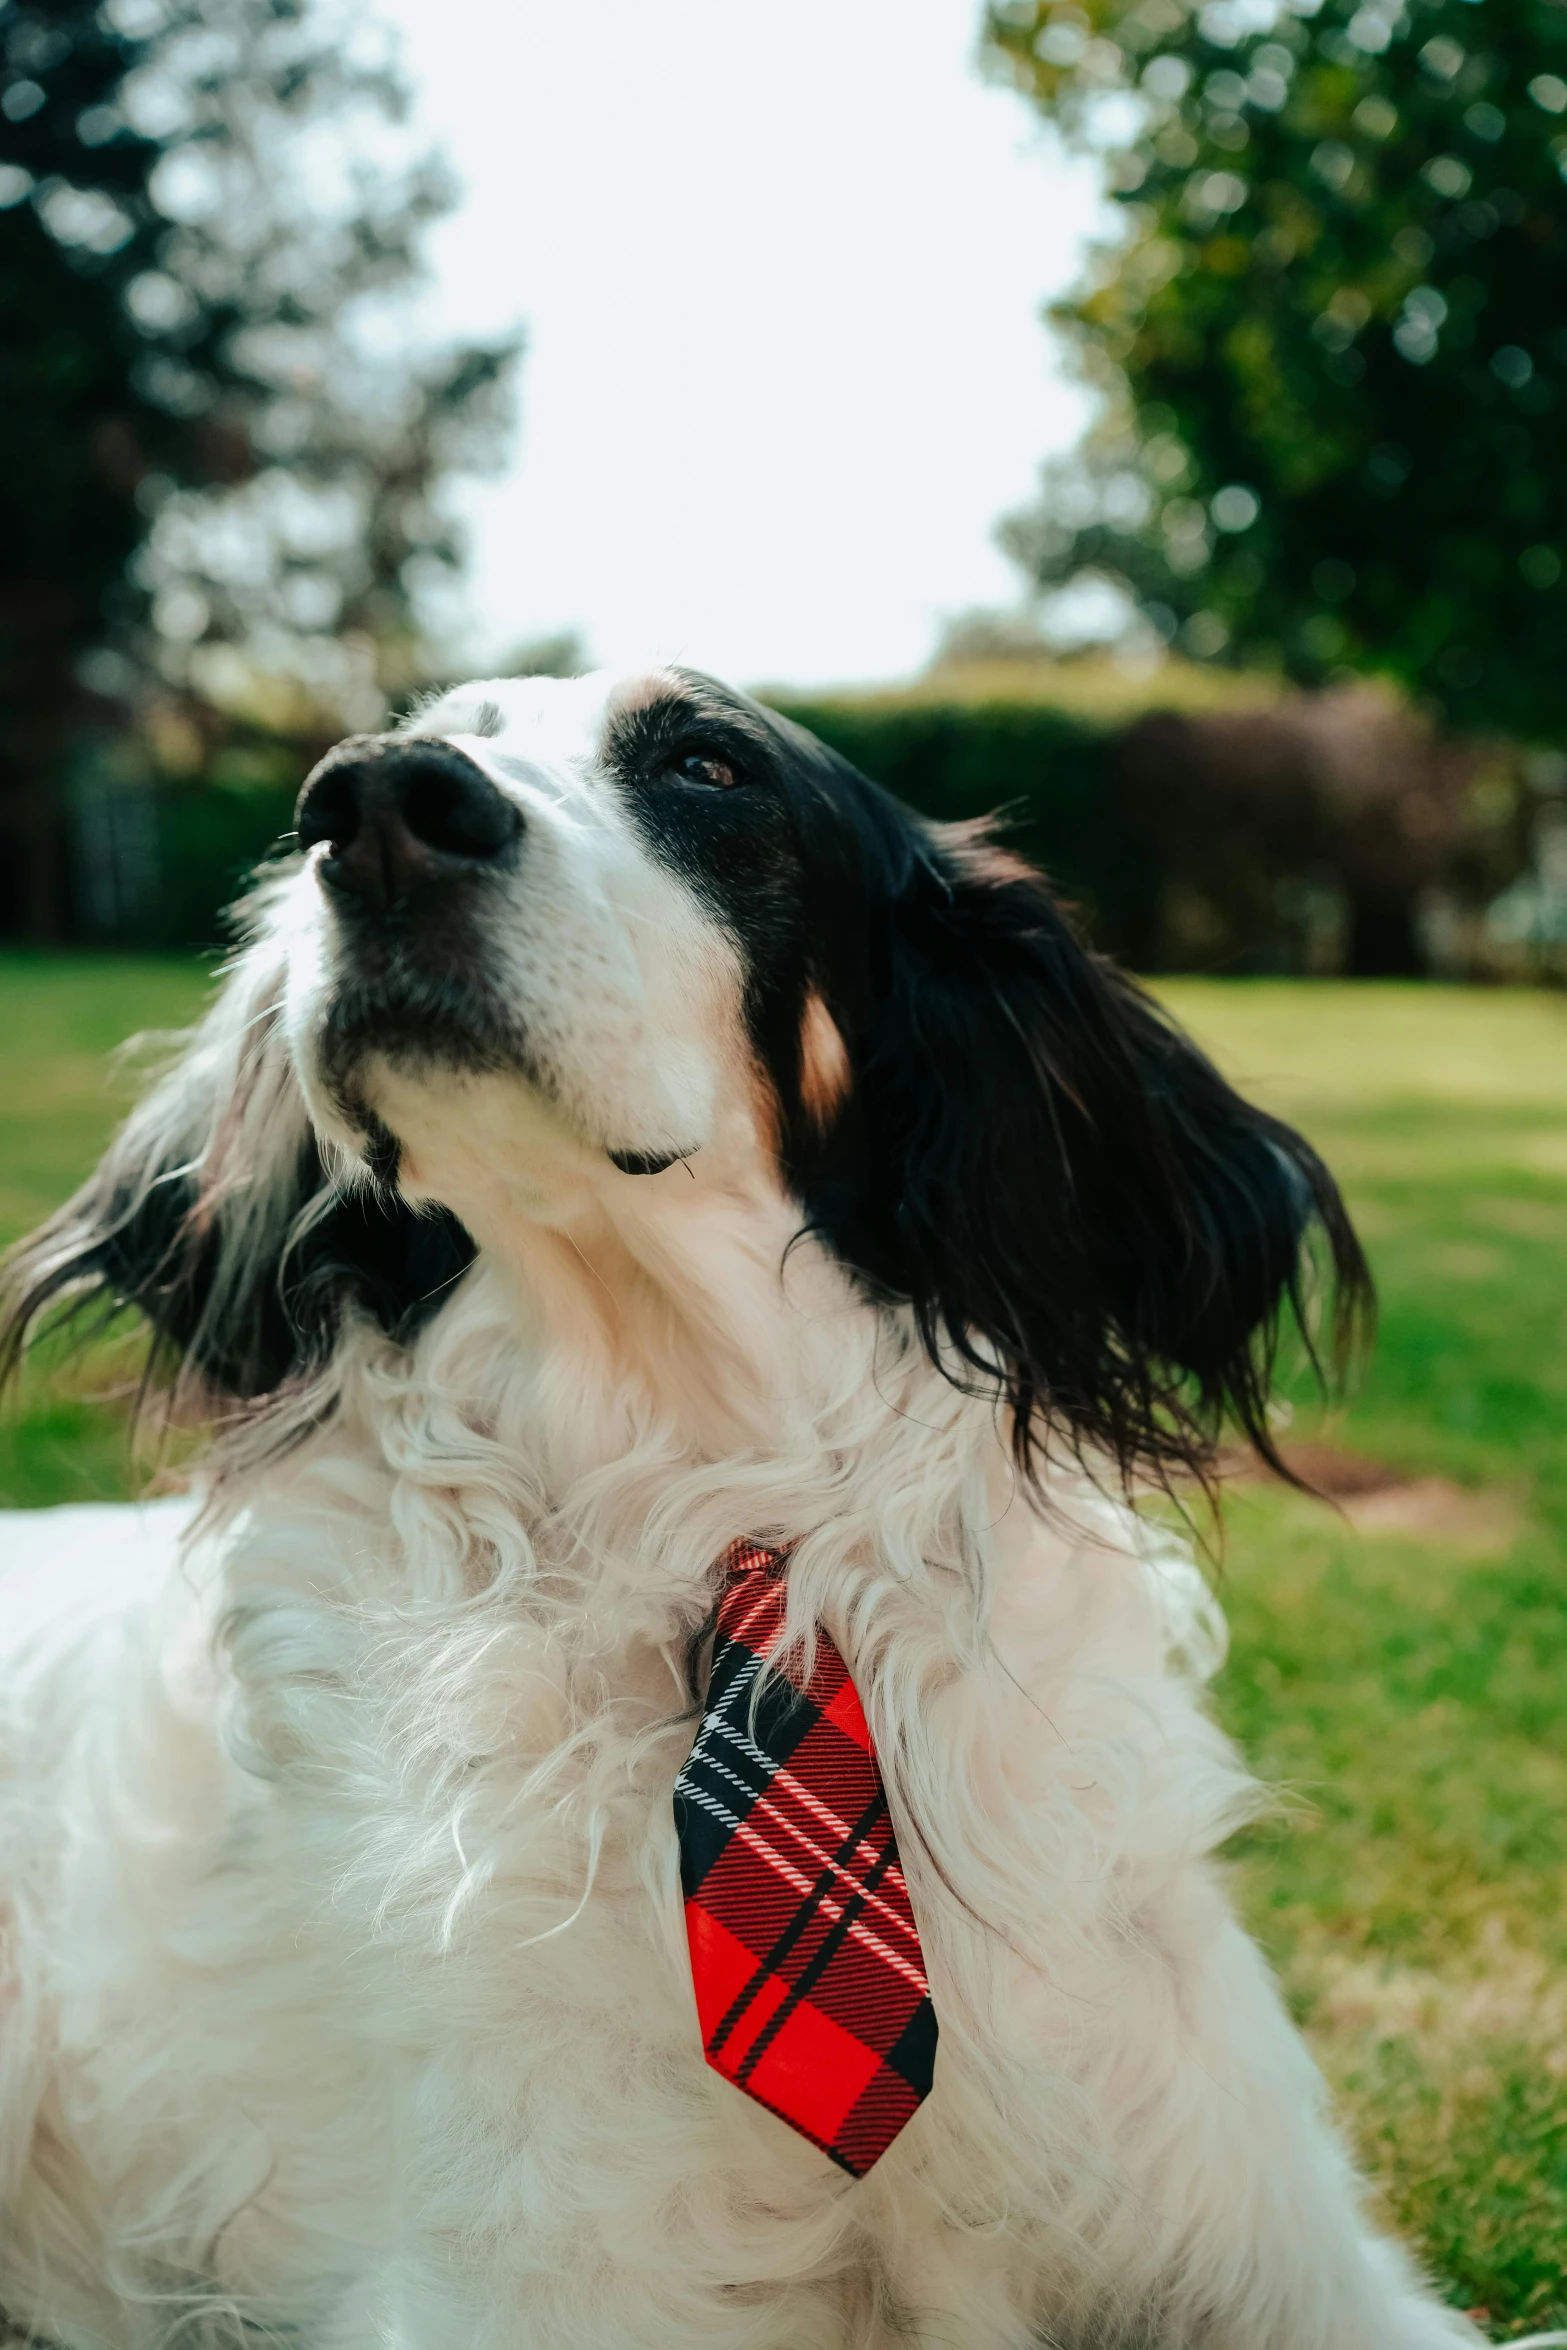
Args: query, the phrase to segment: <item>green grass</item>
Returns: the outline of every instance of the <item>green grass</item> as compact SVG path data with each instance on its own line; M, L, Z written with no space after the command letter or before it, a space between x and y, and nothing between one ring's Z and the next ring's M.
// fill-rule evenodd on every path
M1167 997L1233 1076L1309 1132L1346 1182L1383 1291L1382 1329L1370 1374L1330 1434L1345 1447L1497 1497L1496 1511L1415 1537L1360 1537L1324 1507L1260 1485L1231 1498L1221 1570L1234 1650L1219 1688L1220 1713L1283 1799L1278 1820L1237 1847L1239 1893L1328 2074L1389 2220L1416 2244L1458 2305L1483 2310L1497 2339L1567 2319L1567 1155L1567 998L1423 988L1183 982ZM85 1173L117 1111L103 1056L128 1031L188 1018L203 993L195 964L0 958L0 1238L27 1228ZM123 1491L130 1469L118 1410L84 1395L79 1374L63 1390L35 1376L23 1416L0 1431L0 1497L30 1504Z
M135 1077L111 1058L129 1035L180 1027L195 1017L206 995L207 969L196 959L31 956L0 954L0 1247L39 1224L84 1178L135 1091ZM47 1346L27 1375L19 1403L0 1418L0 1506L38 1506L58 1501L110 1498L124 1491L133 1470L122 1411L97 1397L124 1381L126 1363L105 1352L52 1377Z
M1238 1866L1248 1919L1271 1952L1393 2219L1460 2305L1484 2310L1497 2337L1567 2321L1567 1101L1567 998L1410 987L1183 983L1166 994L1234 1078L1306 1129L1346 1184L1382 1290L1381 1331L1369 1375L1332 1435L1352 1450L1501 1497L1501 1540L1359 1538L1323 1507L1256 1487L1231 1499L1222 1569L1234 1651L1219 1690L1220 1711L1266 1779L1287 1791L1285 1819L1241 1843Z

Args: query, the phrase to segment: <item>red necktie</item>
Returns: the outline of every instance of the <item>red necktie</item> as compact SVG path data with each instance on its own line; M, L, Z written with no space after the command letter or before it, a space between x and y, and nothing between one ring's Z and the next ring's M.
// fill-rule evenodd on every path
M783 1634L786 1554L742 1540L726 1553L708 1697L696 1743L675 1784L687 1929L701 2032L709 2064L859 2177L879 2158L930 2089L937 2034L920 1945L865 1715L839 1652L818 1629L814 1670L803 1684L775 1668L753 1700L759 1672Z

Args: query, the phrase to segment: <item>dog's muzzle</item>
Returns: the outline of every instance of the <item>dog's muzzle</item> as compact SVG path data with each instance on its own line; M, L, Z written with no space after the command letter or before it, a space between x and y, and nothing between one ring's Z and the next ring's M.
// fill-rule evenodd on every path
M522 815L467 754L443 742L368 736L349 738L327 754L305 782L295 810L300 847L307 852L325 842L328 854L316 865L320 883L348 911L381 918L447 895L452 888L515 863L524 829Z

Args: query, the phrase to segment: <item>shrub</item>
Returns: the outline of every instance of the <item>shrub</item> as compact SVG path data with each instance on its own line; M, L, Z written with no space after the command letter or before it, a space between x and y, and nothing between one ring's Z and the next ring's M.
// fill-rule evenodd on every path
M1048 872L1098 941L1114 952L1136 953L1156 920L1160 876L1147 842L1129 821L1117 787L1114 730L1108 725L1032 701L942 699L913 696L779 701L777 705L878 782L927 816L960 821L1000 813L1007 838Z
M1255 681L1226 708L1183 692L1178 671L1169 698L1086 693L1076 672L1051 691L1024 669L1013 680L987 670L981 686L939 676L901 692L771 697L775 705L922 813L942 820L997 817L1003 836L1047 871L1096 943L1143 970L1381 974L1474 967L1479 912L1526 869L1531 805L1520 757L1510 746L1459 742L1373 689L1271 697ZM68 851L78 934L124 945L209 947L224 940L223 909L290 828L297 785L325 745L254 733L213 744L204 771L159 779L114 743L77 778Z

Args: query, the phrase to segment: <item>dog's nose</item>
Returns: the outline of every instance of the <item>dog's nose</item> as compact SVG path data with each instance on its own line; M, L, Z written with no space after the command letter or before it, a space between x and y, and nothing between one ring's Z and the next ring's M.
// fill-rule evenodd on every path
M323 884L382 913L446 880L503 862L522 833L522 815L467 755L445 742L373 737L350 738L330 751L305 782L296 807L297 836L306 851L324 841L329 851L318 867Z

